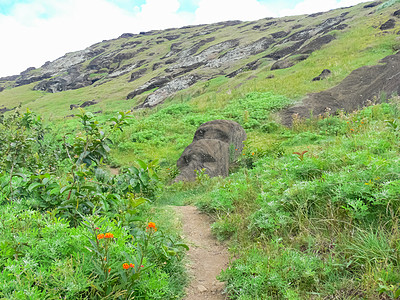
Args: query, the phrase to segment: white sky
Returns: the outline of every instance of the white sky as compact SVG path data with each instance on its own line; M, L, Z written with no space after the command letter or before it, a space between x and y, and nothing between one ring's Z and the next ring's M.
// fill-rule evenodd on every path
M287 0L287 5L273 4L260 0L195 0L197 5L194 11L180 11L180 4L184 0L147 0L143 5L133 6L128 10L121 7L108 0L31 0L31 2L15 4L12 9L5 14L0 14L1 43L0 50L0 77L18 74L29 67L39 67L47 61L51 61L69 52L80 50L100 41L115 38L124 33L138 33L142 31L175 27L181 27L187 25L212 23L220 21L235 20L249 21L269 17L277 17L324 11L340 7L355 5L366 0ZM6 10L1 8L12 0L0 0L0 12ZM281 0L281 4L286 1Z

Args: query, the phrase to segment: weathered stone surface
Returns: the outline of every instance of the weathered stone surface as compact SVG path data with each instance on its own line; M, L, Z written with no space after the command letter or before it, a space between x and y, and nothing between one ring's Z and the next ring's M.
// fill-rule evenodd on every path
M293 66L299 62L304 60L308 58L310 56L307 54L300 54L302 55L297 55L286 58L287 59L280 60L276 62L271 66L271 70L282 69L288 68Z
M365 8L370 8L375 7L383 2L377 1L375 2L373 2L362 7Z
M229 165L240 155L243 148L243 142L247 137L243 128L237 122L226 120L214 120L203 124L198 128L194 136L193 142L186 148L177 162L177 166L180 170L180 174L174 181L191 181L195 180L196 176L195 170L200 171L202 170L211 177L220 176L227 176L229 171Z
M254 42L246 45L236 47L217 58L208 62L205 66L212 68L219 68L222 66L244 58L253 55L255 55L264 51L270 47L274 43L274 39L264 37Z
M381 31L382 30L386 30L393 29L395 27L396 23L397 22L393 19L389 19L389 20L380 26Z
M213 139L205 140L200 140L189 145L184 151L182 155L177 162L177 166L180 171L180 175L174 180L179 181L194 181L196 178L195 170L200 171L205 169L205 173L211 177L220 176L226 177L228 175L229 163L229 156L226 154L229 153L229 146L227 143Z
M6 107L2 107L1 109L0 107L0 114L2 114L8 111L13 110Z
M316 77L311 80L314 81L319 81L324 79L331 75L332 72L328 69L324 69L319 76Z
M306 41L307 40L302 40L282 49L277 50L272 53L265 56L267 58L271 58L275 60L281 59L282 58L297 51Z
M76 89L90 85L97 80L95 79L89 79L89 76L85 74L81 74L77 67L71 67L67 72L67 74L47 80L42 81L33 88L35 90L45 91L55 93L63 91L72 89Z
M140 105L135 108L153 107L163 102L167 98L177 92L181 90L185 89L189 87L195 83L201 78L197 75L188 75L179 77L167 82L161 87L148 96L144 102Z
M240 156L243 149L243 142L247 137L246 133L240 124L236 122L229 120L213 120L215 121L210 121L203 124L196 130L194 137L193 142L203 139L216 139L228 143L235 150L231 159L235 159Z
M118 38L130 38L136 36L134 34L130 33L124 33Z
M261 65L260 60L256 60L256 61L251 62L247 64L239 69L231 73L226 75L226 77L231 78L235 77L236 76L240 73L251 70L255 70Z
M82 104L79 106L82 108L94 105L98 103L96 100L88 100L90 101L86 101Z
M397 54L388 56L381 60L378 65L370 66L365 66L357 69L350 73L341 83L334 87L325 91L308 95L302 102L286 109L282 110L281 115L283 124L287 125L291 125L294 114L299 118L309 118L311 110L314 117L323 114L329 110L331 114L335 114L339 110L350 112L372 103L375 96L377 101L380 101L379 94L384 93L391 96L393 93L400 94L400 53Z
M144 69L139 69L139 70L132 73L130 78L129 82L131 82L139 78L145 74L147 70L147 68L142 68Z
M310 54L315 51L320 49L323 46L329 43L335 39L335 37L331 35L323 35L325 36L318 37L302 47L298 52L298 53L305 54Z

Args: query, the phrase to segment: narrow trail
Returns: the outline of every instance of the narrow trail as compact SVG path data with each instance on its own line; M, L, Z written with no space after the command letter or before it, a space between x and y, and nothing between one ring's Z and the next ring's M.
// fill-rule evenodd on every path
M199 212L195 206L177 206L173 208L182 221L184 236L189 244L190 249L188 255L190 262L188 267L191 278L191 282L186 291L186 295L185 300L200 300L204 299L211 300L222 300L227 299L223 293L224 289L224 284L215 278L220 272L228 266L229 256L227 249L223 246L212 236L210 226L211 222L208 216Z

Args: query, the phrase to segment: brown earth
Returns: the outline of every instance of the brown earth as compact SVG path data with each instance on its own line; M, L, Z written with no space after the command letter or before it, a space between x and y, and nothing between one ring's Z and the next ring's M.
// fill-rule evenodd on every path
M216 279L220 272L228 266L229 256L227 249L222 245L212 236L210 227L211 221L208 216L199 212L195 206L177 206L173 208L182 221L184 236L189 245L190 249L188 252L189 261L188 268L191 279L190 285L187 287L185 300L220 300L227 299L224 293L224 284Z
M308 95L302 102L286 109L281 112L282 123L289 126L292 125L293 117L302 118L309 118L311 114L314 116L323 115L327 113L334 114L340 110L347 112L351 112L373 103L382 101L382 98L387 98L394 94L400 95L400 51L399 53L385 57L377 65L371 66L365 66L357 69L352 72L340 83L336 86L330 89L321 92Z

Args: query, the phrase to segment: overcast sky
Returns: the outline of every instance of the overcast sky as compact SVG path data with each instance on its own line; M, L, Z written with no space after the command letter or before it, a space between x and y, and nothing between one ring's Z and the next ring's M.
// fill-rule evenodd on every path
M188 25L212 23L220 21L235 20L249 21L269 17L277 17L324 11L340 7L355 5L366 0L0 0L0 27L1 37L0 54L0 76L16 75L29 67L39 67L47 61L51 61L69 52L80 50L103 40L115 38L124 33L135 33L156 29L163 29Z

